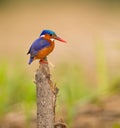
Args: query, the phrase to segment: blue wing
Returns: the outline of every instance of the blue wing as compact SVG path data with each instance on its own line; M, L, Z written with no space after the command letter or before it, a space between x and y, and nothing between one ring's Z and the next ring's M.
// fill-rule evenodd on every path
M31 46L27 54L31 54L30 55L29 65L33 60L35 55L37 55L38 52L44 48L50 46L50 43L46 40L43 38L39 38L35 40Z

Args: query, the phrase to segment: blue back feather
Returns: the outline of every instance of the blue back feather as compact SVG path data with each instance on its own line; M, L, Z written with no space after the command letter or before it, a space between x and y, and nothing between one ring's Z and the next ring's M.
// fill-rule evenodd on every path
M36 56L38 52L44 48L50 46L50 43L46 40L43 38L39 38L35 40L31 46L28 52L29 55L30 53L30 58L29 63L30 65L33 60L35 56L35 54Z

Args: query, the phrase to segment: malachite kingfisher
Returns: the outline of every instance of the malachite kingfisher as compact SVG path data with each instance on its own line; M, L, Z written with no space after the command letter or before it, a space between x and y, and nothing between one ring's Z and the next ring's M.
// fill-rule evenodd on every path
M40 59L40 63L46 63L47 65L47 61L45 60L47 55L51 53L53 51L55 44L54 45L54 40L56 40L60 41L64 43L66 43L66 41L57 36L55 32L51 30L43 30L39 37L33 42L27 54L30 54L29 64L30 64L34 61L32 60L39 59Z

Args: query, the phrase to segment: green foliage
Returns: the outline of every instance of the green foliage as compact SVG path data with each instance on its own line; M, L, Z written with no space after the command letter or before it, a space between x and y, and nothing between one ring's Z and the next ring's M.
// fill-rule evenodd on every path
M112 79L112 81L108 91L110 92L108 93L114 94L118 93L116 94L120 93L120 76L116 76L116 77Z
M109 84L108 71L107 61L105 60L107 60L105 51L104 42L99 39L99 40L96 41L95 46L96 63L96 69L97 73L96 71L97 80L98 86L97 84L98 88L98 92L99 94L104 93L106 93L108 89Z
M118 123L114 123L112 127L113 128L120 128L120 124Z
M24 109L28 109L32 107L33 107L33 103L35 102L35 88L32 82L29 78L28 74L25 72L23 67L17 67L8 65L7 62L4 62L0 64L0 116L4 115L7 112L15 110L15 109L17 106L22 108L24 105Z

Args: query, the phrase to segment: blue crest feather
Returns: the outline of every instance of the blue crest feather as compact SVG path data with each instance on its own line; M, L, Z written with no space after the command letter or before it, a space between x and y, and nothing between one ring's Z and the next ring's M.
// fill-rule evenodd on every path
M42 35L49 34L56 35L54 31L50 30L43 30L41 34L40 33L40 37Z

